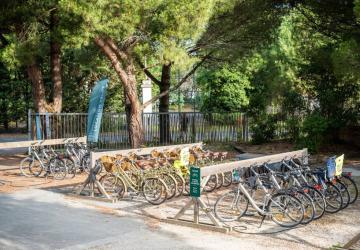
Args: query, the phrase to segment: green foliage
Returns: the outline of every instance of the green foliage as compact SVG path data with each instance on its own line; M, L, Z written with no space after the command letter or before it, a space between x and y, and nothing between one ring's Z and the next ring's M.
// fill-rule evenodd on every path
M275 133L277 125L278 119L276 115L271 115L264 113L262 113L251 120L250 131L251 129L252 135L252 141L250 141L254 144L260 144L271 141L275 138Z
M244 74L239 73L236 68L232 68L228 66L225 66L220 69L216 70L203 70L198 76L198 82L202 90L202 101L201 110L207 112L219 112L226 111L230 112L235 111L240 111L244 106L248 105L249 100L246 93L249 88L250 90L250 83Z
M307 147L308 149L311 153L316 152L319 150L324 141L328 127L328 121L320 114L318 112L314 112L306 117L301 128L301 135L297 143L299 147Z

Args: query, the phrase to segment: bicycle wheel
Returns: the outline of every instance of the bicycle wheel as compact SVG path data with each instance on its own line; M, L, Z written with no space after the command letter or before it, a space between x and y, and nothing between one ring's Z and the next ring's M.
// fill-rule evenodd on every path
M211 175L209 179L204 188L204 191L207 192L212 192L217 186L218 180L218 176L216 175Z
M224 187L227 187L231 185L233 181L232 178L233 180L233 175L231 171L227 172L224 173L223 184Z
M116 176L112 174L107 174L103 176L102 176L99 181L100 183L108 194L112 197L117 198L123 198L124 195L127 191L127 187L122 179L122 178Z
M90 173L90 154L86 154L81 158L80 165L81 169L87 173ZM102 170L101 168L101 171L99 171L100 174Z
M142 187L142 191L146 200L150 203L154 205L158 205L164 202L167 198L167 189L168 189L164 181L158 178L146 178L144 182Z
M34 175L31 171L31 165L33 164L34 160L32 157L27 157L23 159L20 163L20 168L19 166L21 174L27 177L35 176Z
M38 159L33 158L32 161L32 162L29 166L29 172L33 174L32 175L36 177L40 176L43 171L43 167L41 163Z
M348 192L349 190L350 198L350 202L348 203L352 204L357 200L358 196L358 189L357 185L353 179L349 176L344 176L341 178L341 182L345 185L346 185Z
M164 174L160 176L162 177L161 178L165 183L168 189L167 199L171 199L172 198L176 195L177 189L177 185L176 180L172 175L168 174Z
M52 158L49 162L49 170L55 180L64 180L67 174L67 169L64 162L61 159L57 158Z
M75 162L69 157L64 157L62 160L64 163L67 170L67 174L70 178L74 178L76 176L77 168Z
M217 178L216 189L218 189L222 187L223 185L224 179L224 175L223 173L220 173L216 174Z
M279 225L283 227L292 227L296 226L300 224L304 218L304 208L300 200L290 195L286 194L279 193L272 196L267 207L268 211L271 216L272 221Z
M328 213L335 213L339 211L342 207L343 199L340 191L336 186L331 183L326 183L326 189L323 190L324 197L326 201L326 206L325 211Z
M237 190L233 190L226 193L217 199L217 200L214 206L214 212L216 217L221 221L225 222L229 222L237 220L245 214L248 208L249 203L248 199L239 191Z
M341 180L337 180L335 185L337 186L341 193L343 201L341 208L343 209L347 207L349 205L350 201L350 195L345 184L343 184Z
M186 176L185 179L185 185L183 195L188 196L190 193L190 181L189 176Z
M323 194L318 190L312 187L305 187L309 190L308 193L310 196L313 202L314 202L315 210L314 220L321 218L324 215L326 206L326 201Z
M176 173L172 173L171 175L176 179L177 187L177 191L175 197L178 197L182 195L184 191L185 187L185 181L182 176Z
M296 198L299 199L302 204L304 208L304 217L301 223L302 224L307 224L311 222L314 218L315 214L315 206L313 201L309 195L301 190L299 190L295 195Z

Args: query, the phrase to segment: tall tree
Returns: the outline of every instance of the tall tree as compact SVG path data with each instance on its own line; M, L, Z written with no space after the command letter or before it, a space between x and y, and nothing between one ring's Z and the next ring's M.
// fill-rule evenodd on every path
M192 1L188 0L178 1L165 1L161 0L148 2L138 1L123 1L120 6L116 1L79 1L75 3L70 1L62 1L62 7L68 11L72 11L74 15L82 20L83 37L89 34L88 39L92 39L108 59L123 84L128 121L129 137L132 147L139 147L143 140L142 119L141 112L144 107L166 95L169 90L163 92L148 103L141 105L138 96L136 75L137 71L136 58L141 58L148 51L152 51L164 65L172 65L174 60L188 58L188 54L184 49L186 41L191 41L199 31L204 29L207 21L212 11L213 0Z
M62 104L62 93L61 62L60 57L61 53L61 49L59 29L59 17L56 0L42 1L10 1L6 0L1 2L0 7L0 12L4 14L0 18L1 27L7 27L0 31L3 38L8 35L13 46L8 46L6 54L12 54L13 64L21 65L25 66L28 76L32 83L34 104L36 112L61 112ZM49 99L45 87L42 67L48 55L46 51L50 51L50 64L52 83L51 97Z

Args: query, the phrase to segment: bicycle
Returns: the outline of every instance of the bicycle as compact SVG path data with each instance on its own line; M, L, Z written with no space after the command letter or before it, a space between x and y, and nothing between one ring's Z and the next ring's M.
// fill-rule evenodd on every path
M123 198L125 194L131 191L138 195L142 193L147 201L152 204L158 205L164 202L167 198L168 192L168 188L163 180L160 178L151 174L147 173L145 169L138 171L136 168L134 169L131 163L122 159L117 159L115 163L111 163L111 172L101 177L99 181L102 185L106 191L110 195L117 198ZM104 165L105 169L109 170L109 166ZM104 162L104 156L100 163Z
M284 185L284 181L281 185L275 177L280 177L281 180L285 181L290 177L277 172L276 172L269 167L267 162L260 166L260 168L263 167L268 172L261 175L254 171L254 168L251 168L254 174L259 175L262 182L261 176L266 179L264 180L270 182L270 187L272 184L276 191L282 191L282 190L295 197L301 201L304 207L305 212L304 214L304 218L301 224L307 224L314 220L315 216L315 205L313 200L309 194L309 189L300 185L288 186Z
M246 181L240 181L237 186L237 188L226 193L218 198L214 206L214 211L215 215L220 221L229 222L240 219L246 212L250 203L255 210L263 217L261 222L261 224L266 217L270 217L273 222L284 227L293 227L298 225L304 220L304 208L300 200L290 195L284 191L269 192L267 188L262 184L258 176L255 175L254 177L247 180L247 184L249 187L251 193L260 187L265 193L261 205L258 205L246 188Z
M45 171L45 177L51 175L57 180L62 180L66 177L67 173L67 169L64 163L61 159L56 156L51 156L52 150L51 152L42 147L37 147L32 144L30 152L30 156L22 160L20 164L20 170L23 175L28 177L33 176L37 177L41 175L41 173Z

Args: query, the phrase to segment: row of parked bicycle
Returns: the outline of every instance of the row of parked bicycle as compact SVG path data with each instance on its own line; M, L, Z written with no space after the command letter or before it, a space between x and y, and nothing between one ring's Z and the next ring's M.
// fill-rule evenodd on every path
M321 217L326 213L335 213L355 202L358 195L358 188L350 173L345 172L337 176L331 176L326 168L311 169L309 165L304 164L303 159L287 158L276 164L263 163L254 165L249 168L241 168L231 171L211 176L202 191L209 192L221 187L230 187L230 189L218 198L213 208L214 213L219 220L225 222L236 221L246 214L250 204L264 218L268 216L280 226L291 227L301 224L306 224ZM143 194L148 202L152 204L162 204L165 200L183 195L189 195L189 167L178 163L180 156L181 149L174 149L160 152L155 150L148 156L140 156L133 153L127 156L119 155L113 157L103 156L96 164L106 169L107 173L100 178L100 182L110 195L117 198L121 198L127 193L135 195ZM197 146L190 149L190 155L189 166L194 165L200 167L222 161L227 157L227 152L213 152Z
M241 178L236 188L230 190L218 198L214 206L214 213L219 220L225 222L237 221L248 212L249 204L264 218L268 216L277 224L284 227L292 227L302 224L306 224L312 221L320 218L326 213L335 213L345 208L356 201L358 196L358 188L350 172L344 172L338 175L333 175L334 172L327 168L320 168L312 169L300 159L288 158L283 160L276 166L270 166L268 163L256 164L247 169L239 169ZM258 190L262 191L260 196Z
M106 169L107 173L100 178L100 182L108 194L116 198L122 198L125 194L136 195L144 194L146 200L152 204L160 204L169 199L183 195L188 195L190 189L189 178L189 167L184 164L180 161L181 155L181 148L174 148L174 149L162 151L154 150L149 155L145 156L137 155L134 153L127 155L105 156L101 157L97 164L101 168ZM214 152L206 150L199 146L195 146L189 149L189 165L196 165L200 167L205 165L223 161L227 156L227 152ZM217 188L230 186L232 182L232 171L211 176L204 188L205 192L210 192Z
M276 164L263 163L254 165L248 168L241 168L210 176L202 191L211 192L221 187L231 187L218 198L213 208L215 215L220 221L227 222L239 220L242 216L246 215L250 204L263 218L269 217L280 226L291 227L301 224L306 224L321 217L326 213L335 213L355 202L358 196L358 188L349 171L336 175L327 168L321 168L311 169L302 159L292 158L287 158ZM180 161L182 150L178 148L164 151L153 150L150 155L142 156L132 153L128 155L103 156L96 163L96 174L100 174L99 181L110 196L120 199L126 194L133 195L143 194L146 200L152 204L160 204L171 198L189 194L189 166L201 167L225 161L228 152L215 152L205 149L201 146L195 146L189 149L189 164L187 165ZM80 172L90 172L90 160L89 151L85 144L70 141L65 144L65 152L58 152L49 147L31 147L31 155L21 162L20 169L24 176L40 176L43 172L47 176L52 176L58 180L63 179L67 176L73 177ZM106 170L105 175L102 170Z
M20 168L22 175L29 177L33 176L38 177L42 176L42 174L47 177L51 176L57 180L62 180L67 177L74 178L78 173L85 172L89 173L90 167L90 152L86 144L73 141L66 141L62 150L56 150L50 146L38 146L34 144L30 148L30 155L21 161Z

